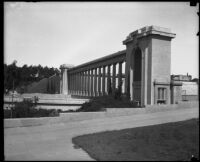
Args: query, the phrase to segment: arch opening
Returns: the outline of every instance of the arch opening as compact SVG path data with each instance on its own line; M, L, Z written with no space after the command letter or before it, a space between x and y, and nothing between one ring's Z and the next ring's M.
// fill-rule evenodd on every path
M133 93L132 93L133 95L133 101L138 103L138 106L141 105L141 89L142 73L142 53L140 48L138 47L134 49L132 54L133 54L133 82L133 89L132 87Z

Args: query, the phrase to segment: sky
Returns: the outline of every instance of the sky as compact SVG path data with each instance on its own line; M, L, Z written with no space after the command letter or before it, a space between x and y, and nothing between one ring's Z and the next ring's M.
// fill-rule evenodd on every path
M36 2L4 2L4 63L10 64L17 59L17 66L30 65L38 65L59 68L61 64L71 64L76 66L113 53L126 49L122 42L130 33L143 27L152 25L170 28L172 33L176 33L176 38L172 39L171 46L171 74L190 74L194 78L199 76L199 42L197 34L199 30L199 19L197 13L199 10L199 4L195 7L191 7L189 2Z

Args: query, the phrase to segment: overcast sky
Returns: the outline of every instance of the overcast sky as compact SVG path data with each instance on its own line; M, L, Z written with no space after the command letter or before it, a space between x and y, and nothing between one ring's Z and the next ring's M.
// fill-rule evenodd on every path
M18 66L26 65L39 65L59 68L60 65L65 63L68 64L78 65L125 49L125 45L121 44L129 33L145 26L153 25L170 28L172 32L176 34L176 38L172 39L171 58L171 74L186 74L187 72L194 77L198 77L199 55L199 45L197 34L199 30L199 21L197 13L199 10L199 5L195 7L190 7L189 2L39 2L35 3L27 2L4 2L4 62L9 64L16 60Z

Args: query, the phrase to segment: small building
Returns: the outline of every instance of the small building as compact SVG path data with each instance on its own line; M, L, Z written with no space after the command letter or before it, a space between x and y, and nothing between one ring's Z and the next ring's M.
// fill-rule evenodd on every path
M198 99L198 81L195 80L197 79L192 79L192 76L187 74L188 75L171 75L171 80L178 82L180 82L182 84L181 89L181 101L197 101Z
M190 74L189 76L187 72L187 75L171 75L171 79L173 80L180 81L186 81L184 82L188 81L192 81L192 77Z

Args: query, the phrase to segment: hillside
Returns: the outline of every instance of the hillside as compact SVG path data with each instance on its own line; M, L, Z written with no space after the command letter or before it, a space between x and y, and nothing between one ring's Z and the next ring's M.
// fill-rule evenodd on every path
M13 63L8 65L6 64L4 64L4 93L6 93L9 91L14 89L15 90L19 93L23 93L28 91L32 91L34 88L36 91L38 90L36 86L40 81L40 86L39 90L40 92L42 86L43 90L45 89L48 89L48 81L51 76L55 75L58 77L60 72L59 69L51 67L51 68L46 66L44 67L40 66L42 65L35 66L29 65L31 66L26 65L26 64L21 67L17 66L17 61L13 61Z

